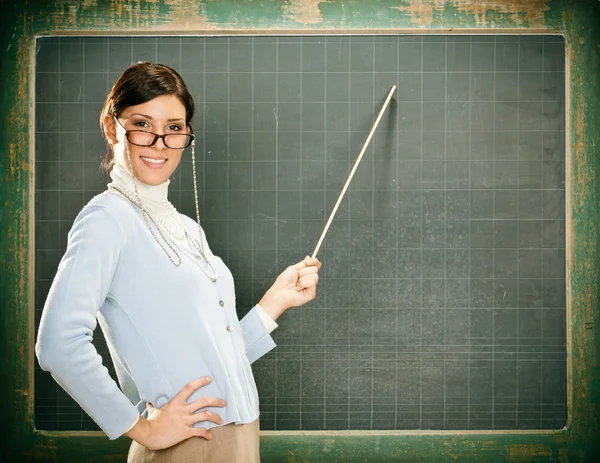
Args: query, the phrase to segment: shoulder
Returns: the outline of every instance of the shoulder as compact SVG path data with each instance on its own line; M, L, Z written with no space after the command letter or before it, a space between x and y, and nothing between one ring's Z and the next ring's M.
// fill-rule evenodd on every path
M118 218L125 216L130 216L135 207L128 200L112 190L107 190L93 197L86 205L83 210L90 208L104 209L104 210Z
M77 232L85 232L86 235L99 235L106 239L112 238L122 240L125 235L124 230L128 229L129 223L132 219L132 211L133 205L123 198L109 191L106 191L92 198L83 208L77 216L70 231L70 235Z

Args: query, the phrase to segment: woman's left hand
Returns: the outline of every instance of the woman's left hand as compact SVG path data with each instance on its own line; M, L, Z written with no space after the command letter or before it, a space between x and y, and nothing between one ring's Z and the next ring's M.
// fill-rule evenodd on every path
M307 256L304 260L287 268L279 275L274 283L258 304L275 320L286 310L291 307L298 307L312 300L316 297L316 290L319 278L318 272L321 267L321 263L318 259Z

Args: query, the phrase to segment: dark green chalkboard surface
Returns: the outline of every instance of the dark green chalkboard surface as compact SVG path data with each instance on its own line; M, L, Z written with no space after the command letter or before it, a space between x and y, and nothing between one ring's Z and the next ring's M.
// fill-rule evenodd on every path
M274 334L277 348L253 365L261 400L262 430L431 429L559 429L567 421L565 302L565 46L562 38L547 36L337 36L171 37L47 37L37 39L35 78L35 195L36 327L73 218L90 198L104 190L108 178L99 171L100 155L105 148L98 125L99 111L112 83L128 65L141 60L166 63L180 72L194 94L197 110L193 125L198 141L201 221L212 248L230 267L236 279L239 316L243 316L285 266L311 253L357 155L392 84L399 86L329 231L319 256L324 265L317 300L303 308L286 312ZM38 430L94 430L97 426L36 362L34 410ZM170 186L170 199L180 211L195 218L190 153L186 152ZM107 366L113 369L99 329L94 341Z

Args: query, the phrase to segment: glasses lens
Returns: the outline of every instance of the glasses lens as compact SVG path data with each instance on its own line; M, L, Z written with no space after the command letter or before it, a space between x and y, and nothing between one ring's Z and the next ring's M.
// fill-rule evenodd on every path
M169 134L164 137L165 145L170 148L176 149L180 149L185 148L190 144L191 140L191 136L186 134Z
M155 138L154 134L150 132L140 131L128 131L127 133L129 141L135 145L144 146L148 146L152 145Z
M157 138L157 135L151 132L143 131L137 131L128 131L127 134L128 140L132 143L139 146L152 146ZM172 149L182 149L188 147L192 141L192 136L188 134L167 134L163 139L166 146Z

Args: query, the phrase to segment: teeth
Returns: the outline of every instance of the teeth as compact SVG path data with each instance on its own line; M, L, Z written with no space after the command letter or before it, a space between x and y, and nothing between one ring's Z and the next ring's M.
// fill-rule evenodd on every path
M156 164L161 164L165 162L167 161L164 159L161 160L155 159L150 158L142 157L142 159L148 162Z

